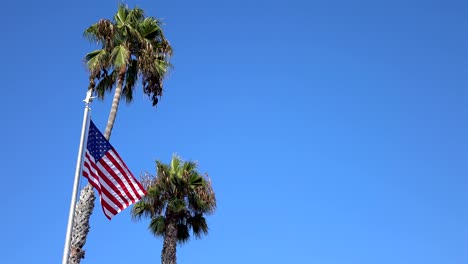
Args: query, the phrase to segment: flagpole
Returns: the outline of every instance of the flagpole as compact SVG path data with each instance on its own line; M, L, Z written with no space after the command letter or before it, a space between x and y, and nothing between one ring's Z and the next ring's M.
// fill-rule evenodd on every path
M90 110L89 106L93 99L92 94L92 90L88 90L85 100L84 99L85 105L84 114L79 148L75 174L72 194L70 206L68 222L65 241L63 256L62 260L62 264L67 264L69 256L70 248L71 236L73 224L75 210L80 178L81 173L82 169L83 153L84 147L86 143L89 125L89 114Z

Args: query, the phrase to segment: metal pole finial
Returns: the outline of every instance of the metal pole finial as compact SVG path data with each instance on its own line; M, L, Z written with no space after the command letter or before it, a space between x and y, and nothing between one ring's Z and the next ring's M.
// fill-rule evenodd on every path
M91 103L95 97L92 96L93 92L93 90L92 89L88 89L86 96L86 97L83 101L87 104Z

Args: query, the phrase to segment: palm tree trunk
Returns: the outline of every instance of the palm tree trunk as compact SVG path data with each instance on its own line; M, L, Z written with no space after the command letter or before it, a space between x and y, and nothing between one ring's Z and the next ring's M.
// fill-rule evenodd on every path
M176 264L176 253L177 231L176 222L174 218L169 216L169 217L166 216L167 223L164 238L162 253L161 258L162 264Z
M122 67L120 70L118 78L114 95L108 120L104 134L104 137L109 141L114 124L116 117L120 100L122 92L122 88L125 76L126 71L126 67Z
M95 204L95 194L92 186L89 182L81 192L79 201L76 206L75 211L72 235L71 248L71 252L69 258L69 264L79 264L84 257L85 251L83 250L90 227L89 221ZM104 136L109 141L113 126L115 121L119 103L121 96L123 83L125 78L126 68L122 67L120 71L112 104Z
M89 183L80 193L80 199L76 206L74 217L74 223L72 233L71 244L71 248L68 263L71 264L80 264L81 259L85 257L85 251L82 249L86 241L86 238L90 228L89 222L90 216L93 210L94 206L95 197L94 193L93 188Z

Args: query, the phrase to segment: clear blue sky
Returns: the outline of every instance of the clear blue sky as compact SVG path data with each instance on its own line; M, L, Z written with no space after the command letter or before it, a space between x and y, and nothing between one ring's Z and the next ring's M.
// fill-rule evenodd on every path
M168 162L174 151L184 158L198 160L202 172L208 172L213 180L218 199L218 211L209 218L210 235L201 240L194 240L178 249L179 263L443 264L468 264L468 4L463 1L342 1L335 0L293 1L150 1L127 1L131 8L137 3L149 15L165 19L165 31L175 50L173 61L175 67L166 83L164 96L157 109L153 109L139 89L131 106L121 105L111 141L136 176L146 171L154 173L155 158ZM19 1L4 2L0 45L3 60L0 65L2 92L0 136L3 140L0 162L2 172L1 263L57 263L61 261L83 110L83 104L88 78L81 57L94 48L82 36L83 29L101 18L111 18L117 7L117 1ZM84 263L159 263L162 240L153 238L147 230L147 222L132 223L127 210L108 222L98 205L92 217ZM108 101L93 103L93 120L103 130L109 109Z

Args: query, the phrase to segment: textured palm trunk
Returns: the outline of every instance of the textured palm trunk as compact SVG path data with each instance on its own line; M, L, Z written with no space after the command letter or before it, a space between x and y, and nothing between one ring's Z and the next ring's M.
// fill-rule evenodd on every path
M68 263L71 264L78 264L85 255L84 249L82 249L86 241L86 238L90 228L89 222L90 216L93 210L95 197L94 193L93 188L89 183L80 193L80 199L76 206L74 217L74 224L72 232L71 244L71 248Z
M95 194L92 185L88 183L81 192L79 201L76 206L75 211L72 235L70 255L69 258L69 264L79 264L85 255L85 251L83 250L90 227L89 221L95 204ZM126 68L124 66L120 71L112 103L111 109L105 131L104 136L109 141L115 120L122 92L122 88L126 72Z
M177 228L175 220L175 219L171 217L166 217L167 223L164 238L162 253L161 258L162 264L176 264L176 256Z
M113 128L117 113L119 104L121 97L126 70L126 67L122 67L120 70L114 95L108 120L104 134L104 137L108 140L110 139L111 133Z

